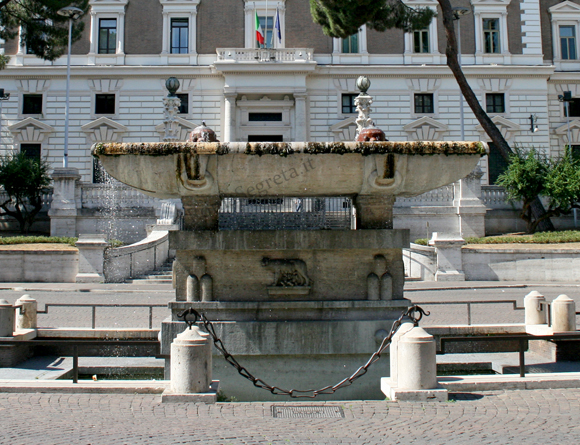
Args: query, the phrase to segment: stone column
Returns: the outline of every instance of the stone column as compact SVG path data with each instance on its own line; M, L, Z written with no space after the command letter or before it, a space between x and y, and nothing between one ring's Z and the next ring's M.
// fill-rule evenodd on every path
M16 329L37 329L37 301L26 294L19 298L16 302L15 306L20 307L16 312Z
M463 238L470 237L481 237L485 236L485 219L486 209L481 200L481 179L483 173L478 165L469 175L454 184L454 206L459 217L459 229Z
M225 104L224 117L223 142L232 142L236 140L235 129L235 123L236 103L237 93L224 93Z
M547 324L547 320L545 306L546 298L537 291L532 291L524 297L525 319L525 326L538 325L542 325Z
M357 195L354 201L356 212L357 229L393 229L393 207L395 200L395 196L385 195Z
M0 299L0 337L12 337L14 330L14 308L8 301L4 299Z
M295 137L297 142L305 142L308 140L307 131L306 106L306 93L294 93L295 105Z
M551 319L552 329L554 333L559 332L572 332L576 331L576 312L574 300L565 295L560 295L551 303Z
M48 213L51 221L51 236L57 236L76 237L76 219L77 215L76 196L76 188L78 180L81 178L78 169L70 167L65 168L61 167L54 168L52 175L54 191L51 207Z
M79 260L78 273L75 279L77 283L105 282L104 272L104 252L108 245L103 235L97 234L84 234L79 236L76 246L79 250Z
M189 231L196 230L218 230L218 212L221 205L221 198L218 196L185 196L181 198L184 211L184 229Z
M461 248L465 243L464 239L459 234L445 234L434 232L428 245L436 247L437 261L437 271L435 275L435 281L465 281L465 275L462 269L462 257Z

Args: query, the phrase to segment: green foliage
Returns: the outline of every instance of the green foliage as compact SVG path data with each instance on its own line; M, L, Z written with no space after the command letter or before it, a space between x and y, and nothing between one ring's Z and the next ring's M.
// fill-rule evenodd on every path
M66 52L68 43L68 18L58 15L57 11L64 7L75 6L87 12L89 0L80 0L76 1L66 0L5 0L0 3L0 37L6 40L17 38L19 27L22 27L22 38L28 51L45 60L54 61ZM78 19L73 25L72 41L78 41L84 28L84 23Z
M417 239L414 241L414 245L415 244L426 246L428 245L428 239L426 238L422 238L421 239Z
M371 29L382 32L387 29L396 28L408 31L422 29L428 26L435 15L434 11L428 8L411 8L399 0L310 0L310 10L314 21L321 25L325 34L332 37L346 38L356 33L361 26L365 24Z
M37 236L15 236L11 237L0 237L0 245L30 244L44 244L48 243L55 244L68 244L74 247L78 239L73 237Z
M529 235L517 235L497 236L478 238L466 238L465 240L467 244L511 244L515 243L520 244L546 244L569 243L573 243L580 242L580 231L574 231L547 232L540 232Z
M551 217L570 213L573 207L578 207L577 203L580 199L580 162L567 155L560 158L552 159L533 149L526 151L516 148L515 153L511 156L508 168L498 179L497 184L505 188L509 201L522 201L522 207L521 218L526 221L528 233L533 233L540 222ZM548 199L548 207L543 215L537 217L532 210L532 203L537 196L542 196Z
M0 200L0 207L6 215L13 217L19 222L21 232L27 233L36 216L42 208L42 195L48 192L51 179L48 173L49 165L46 160L37 161L29 158L23 153L8 155L0 158L0 185L8 196Z

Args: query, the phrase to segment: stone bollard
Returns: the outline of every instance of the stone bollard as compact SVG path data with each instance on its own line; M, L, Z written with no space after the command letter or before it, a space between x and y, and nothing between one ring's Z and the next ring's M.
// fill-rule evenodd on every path
M547 320L545 306L546 298L537 291L533 291L528 294L524 297L525 319L525 326L536 325L540 325L547 324Z
M392 400L415 401L448 401L448 390L439 387L437 380L436 349L435 338L420 327L415 327L401 334L396 344L396 363L391 362L391 377L381 379L381 391ZM396 373L392 367L396 366Z
M26 294L19 298L16 302L15 306L20 308L16 312L16 329L37 329L37 301Z
M574 300L565 295L561 295L551 302L551 319L552 329L554 333L559 332L572 332L576 331L576 313Z
M8 301L4 299L0 299L0 337L12 337L14 332L14 308Z
M436 344L433 336L429 334L423 329L419 327L415 327L399 338L397 374L398 374L398 385L399 389L416 390L433 389L437 388L436 351Z
M197 326L193 326L177 336L171 345L170 362L171 362L170 389L163 394L162 402L195 402L216 403L216 388L212 388L212 345L208 334L201 331Z

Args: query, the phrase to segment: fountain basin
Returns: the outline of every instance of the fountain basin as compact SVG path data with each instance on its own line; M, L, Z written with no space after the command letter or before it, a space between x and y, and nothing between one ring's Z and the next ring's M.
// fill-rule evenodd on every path
M454 182L470 173L487 150L484 142L445 142L406 142L254 143L190 143L182 142L160 143L101 143L93 145L92 152L100 161L109 174L118 180L151 196L163 199L191 196L221 196L236 197L261 196L291 196L296 197L354 195L414 196Z

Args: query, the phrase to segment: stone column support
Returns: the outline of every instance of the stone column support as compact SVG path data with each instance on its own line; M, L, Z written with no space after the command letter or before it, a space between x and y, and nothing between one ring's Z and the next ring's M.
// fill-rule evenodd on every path
M103 235L97 234L85 234L79 236L76 246L79 250L79 266L76 278L76 283L105 282L104 272L104 254L108 244Z
M356 212L357 229L393 229L393 207L395 200L395 196L385 195L357 195L354 201Z
M23 329L37 329L37 301L26 294L19 298L16 302L15 306L18 307L16 314L16 330Z
M463 271L462 256L461 248L465 243L464 239L458 234L445 234L434 232L428 245L436 247L437 259L437 271L435 275L435 281L465 281L465 275Z
M553 332L572 332L576 331L576 312L574 300L565 295L559 295L551 304L551 323Z
M14 330L14 308L8 301L4 299L0 299L0 337L12 337Z
M235 129L235 125L236 103L237 93L225 93L224 98L225 102L224 117L223 142L232 142L236 141Z
M193 326L177 336L171 345L170 361L171 360L170 390L165 392L162 398L162 402L184 402L182 401L216 403L216 389L212 387L212 344L208 334L201 331L197 326Z
M308 141L306 111L307 113L306 104L306 100L307 96L306 93L294 93L295 105L295 129L296 127L295 136L295 140L298 142L303 142Z
M218 196L185 196L181 198L184 211L184 229L189 231L198 230L218 230L218 212L221 205L221 198Z
M469 175L454 184L454 206L459 219L459 229L462 237L481 237L485 236L485 220L486 208L480 199L481 195L481 179L483 173L478 165Z
M532 291L524 297L525 319L525 326L538 325L543 325L547 324L546 310L546 300L543 295L536 291Z
M76 220L77 216L76 191L78 181L81 177L77 169L69 167L66 168L58 167L54 169L52 176L54 189L51 207L48 213L51 221L51 236L57 236L76 237Z

